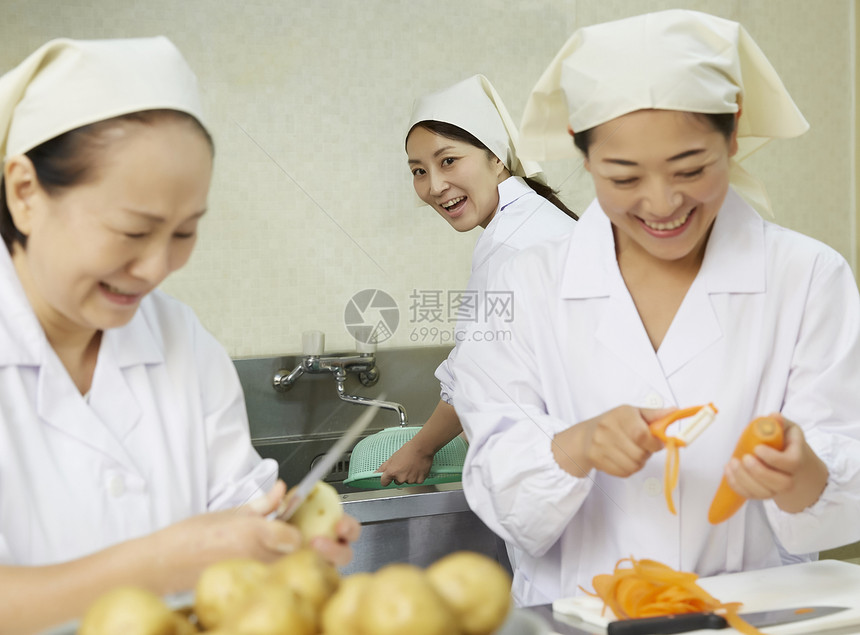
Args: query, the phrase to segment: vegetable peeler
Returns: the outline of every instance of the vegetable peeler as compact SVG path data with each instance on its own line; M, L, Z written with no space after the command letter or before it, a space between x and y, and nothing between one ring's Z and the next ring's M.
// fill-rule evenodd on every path
M679 409L660 419L650 424L651 433L666 444L666 466L664 472L664 492L668 509L672 514L676 514L672 497L672 493L677 485L680 471L679 466L679 448L686 446L698 437L714 420L717 410L713 403L701 406ZM683 423L680 430L676 435L670 436L666 434L667 428L676 421L689 418L689 421Z
M679 447L684 447L697 438L713 421L718 411L712 402L706 405L679 409L660 419L650 424L651 433L666 444L671 438L675 440ZM683 423L677 435L670 437L666 435L667 428L676 421L688 418L690 420Z

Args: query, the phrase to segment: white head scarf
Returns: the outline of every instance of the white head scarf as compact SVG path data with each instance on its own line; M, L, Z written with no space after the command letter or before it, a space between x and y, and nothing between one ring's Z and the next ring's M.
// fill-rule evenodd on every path
M475 75L444 89L422 97L415 101L408 129L410 132L417 123L424 121L437 121L454 125L473 135L501 160L512 175L535 178L543 182L543 176L540 166L535 162L522 160L517 152L519 133L503 102L489 80L482 75Z
M0 157L6 158L26 152L46 141L76 128L121 115L153 109L170 109L190 114L203 124L200 101L196 78L177 48L165 37L80 41L58 38L43 45L20 64L0 78Z
M790 138L804 133L810 127L764 54L740 23L689 10L667 10L581 28L571 36L538 81L527 102L521 127L520 153L537 160L571 157L578 153L567 130L583 131L640 109L661 109L703 113L735 113L741 107L738 129L739 150L731 166L731 184L759 210L770 212L770 204L762 184L736 164L773 138Z

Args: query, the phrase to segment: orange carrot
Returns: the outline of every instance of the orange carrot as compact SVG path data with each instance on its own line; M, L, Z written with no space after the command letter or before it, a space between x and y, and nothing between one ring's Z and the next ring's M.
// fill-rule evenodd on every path
M595 592L584 591L603 600L605 608L610 608L619 620L707 611L718 611L733 628L747 635L764 635L759 631L744 621L738 614L741 604L737 602L723 603L709 594L696 583L698 576L693 573L678 572L661 563L647 559L637 560L631 557L621 560L616 564L614 574L601 574L594 577L592 581ZM629 563L629 568L623 568L622 563Z
M754 419L746 428L738 441L732 456L739 459L748 454L752 454L756 446L763 444L781 450L784 446L784 425L780 417L766 416ZM734 491L723 476L722 480L710 506L708 517L711 524L718 524L730 518L742 506L746 499Z

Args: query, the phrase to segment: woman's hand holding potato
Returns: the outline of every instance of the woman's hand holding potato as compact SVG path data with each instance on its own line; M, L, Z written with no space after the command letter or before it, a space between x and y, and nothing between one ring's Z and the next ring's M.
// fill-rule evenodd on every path
M161 593L169 593L192 588L205 567L213 563L232 558L250 558L269 563L297 550L304 544L308 544L334 565L343 566L352 560L352 549L350 545L360 535L360 525L355 519L342 513L338 499L338 517L334 519L331 534L306 539L298 526L268 518L277 508L286 491L286 485L279 480L265 495L233 510L200 514L165 528L149 537L155 543L147 550L153 561L153 589Z
M169 526L144 539L151 544L145 547L151 561L153 581L149 586L158 593L178 592L192 588L205 567L216 562L233 558L250 558L264 562L271 562L301 546L302 538L298 529L284 523L270 521L267 517L277 506L285 491L285 485L279 480L266 495L236 509L196 515Z
M337 566L344 566L352 560L352 549L350 544L359 538L361 527L357 520L343 513L339 495L331 485L320 481L287 522L300 530L304 544L313 548L331 563Z

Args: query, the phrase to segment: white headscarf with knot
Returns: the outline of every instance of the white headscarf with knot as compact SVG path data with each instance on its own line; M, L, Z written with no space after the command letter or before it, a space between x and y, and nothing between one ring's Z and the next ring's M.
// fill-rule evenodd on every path
M801 135L810 127L767 58L741 24L701 12L675 9L632 17L578 29L568 40L544 72L529 97L521 125L520 154L535 160L556 159L578 155L567 128L575 132L589 129L623 115L642 109L658 109L705 113L734 113L741 109L738 130L739 150L731 164L730 183L758 210L772 214L764 185L737 164L773 138L788 138Z
M16 67L0 78L0 157L6 158L25 153L44 142L79 127L129 113L158 109L175 110L191 114L204 126L196 77L177 48L165 37L100 40L57 39L44 44Z
M523 161L518 152L519 134L513 120L497 92L488 79L482 75L475 75L449 87L417 99L414 104L408 131L421 121L437 121L454 125L468 132L484 144L495 156L501 160L512 175L534 178L544 183L544 178L540 165L533 161Z

